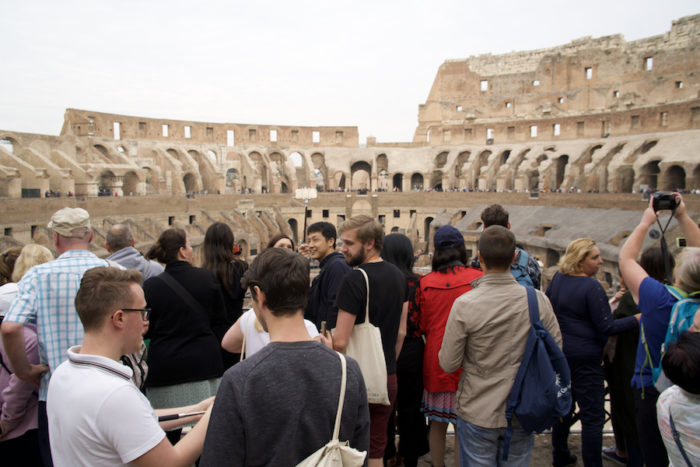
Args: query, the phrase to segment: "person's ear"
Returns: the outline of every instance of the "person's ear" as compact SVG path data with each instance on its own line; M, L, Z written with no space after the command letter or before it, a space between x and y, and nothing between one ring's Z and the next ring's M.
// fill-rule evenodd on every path
M124 317L125 313L121 310L117 310L111 315L111 319L112 325L118 328L123 328L124 324Z
M254 285L257 297L257 302L258 306L266 306L266 298L265 293L258 285Z

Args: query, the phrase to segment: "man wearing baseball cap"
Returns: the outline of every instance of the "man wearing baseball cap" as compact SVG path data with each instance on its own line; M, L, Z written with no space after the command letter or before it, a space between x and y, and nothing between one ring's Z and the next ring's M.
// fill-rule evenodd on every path
M67 357L67 348L80 344L84 336L83 328L75 309L74 302L84 271L99 266L110 266L108 262L96 256L87 249L93 237L88 212L84 209L66 207L54 213L47 227L53 231L53 244L59 256L56 260L31 268L18 284L18 294L1 325L3 343L15 374L22 380L39 386L39 439L41 455L45 465L52 465L48 437L48 425L46 413L46 397L51 374ZM30 364L26 355L23 328L27 323L36 323L41 359L41 365Z

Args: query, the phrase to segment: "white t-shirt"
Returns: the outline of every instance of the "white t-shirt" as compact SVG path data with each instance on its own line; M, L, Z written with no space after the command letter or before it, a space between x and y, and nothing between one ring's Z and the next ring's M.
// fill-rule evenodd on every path
M657 401L657 418L659 427L669 458L671 466L687 466L674 440L669 418L669 411L672 415L675 427L679 433L682 445L690 460L692 465L700 465L700 395L689 393L674 385L661 393Z
M250 309L241 316L241 331L245 337L245 358L250 357L270 342L270 337L268 332L257 330L254 325L256 316L253 309ZM308 320L304 320L307 331L312 338L318 335L319 333L314 323Z
M118 362L102 356L79 354L80 346L68 349L68 360L59 365L50 381L47 399L47 407L52 457L55 466L114 466L125 465L151 450L163 440L165 434L158 423L156 414L147 399L135 386L131 380L132 370Z

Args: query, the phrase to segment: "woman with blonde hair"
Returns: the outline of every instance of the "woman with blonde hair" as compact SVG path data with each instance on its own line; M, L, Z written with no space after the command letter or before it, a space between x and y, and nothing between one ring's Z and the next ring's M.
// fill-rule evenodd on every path
M4 316L9 308L17 293L17 284L24 274L32 267L36 265L45 263L54 259L52 252L47 248L37 244L29 244L22 247L13 247L5 251L2 255L2 261L0 261L0 267L1 273L5 282L0 288L0 316Z
M618 334L637 327L639 321L633 316L614 320L606 293L602 286L594 277L603 262L600 250L591 238L580 238L571 242L559 264L559 273L555 275L546 291L558 320L562 335L564 353L571 371L573 397L580 409L582 453L584 466L602 466L602 430L604 422L604 378L601 364L604 346L609 336ZM570 453L567 442L573 411L572 403L572 413L555 424L552 429L553 463L555 467L574 463L577 458Z

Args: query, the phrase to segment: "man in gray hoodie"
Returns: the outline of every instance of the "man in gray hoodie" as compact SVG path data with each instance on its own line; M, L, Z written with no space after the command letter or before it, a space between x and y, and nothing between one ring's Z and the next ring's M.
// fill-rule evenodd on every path
M105 259L114 262L128 269L136 269L142 273L144 281L160 274L164 271L164 267L156 261L148 260L134 247L135 243L131 230L126 224L113 224L107 232L105 247L111 255Z

